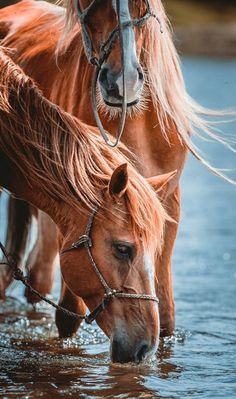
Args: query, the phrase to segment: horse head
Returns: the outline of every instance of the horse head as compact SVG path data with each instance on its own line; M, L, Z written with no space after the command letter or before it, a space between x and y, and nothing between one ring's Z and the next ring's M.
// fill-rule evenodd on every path
M139 59L143 42L141 25L147 20L144 18L149 10L148 1L135 1L123 0L118 2L115 0L97 1L81 0L75 0L75 6L77 9L79 18L82 23L82 30L84 41L85 53L89 54L88 58L93 57L101 61L99 77L99 87L101 96L106 105L116 107L122 106L123 92L123 68L125 72L126 90L126 97L127 105L130 106L137 104L141 98L144 81L144 74ZM122 28L122 36L119 32L118 25L119 15Z
M116 362L138 362L154 353L157 349L160 325L159 320L158 305L156 301L154 259L156 252L160 252L163 231L166 215L153 189L153 196L148 197L144 191L140 197L141 203L132 195L132 186L134 178L131 171L126 170L128 165L124 164L114 170L103 196L103 204L89 221L89 228L84 228L88 223L88 216L82 216L80 229L71 231L62 244L61 267L64 282L73 294L82 298L91 311L101 303L108 292L114 290L118 293L126 293L124 297L114 296L107 306L96 319L97 323L110 339L111 345L111 359ZM170 178L170 174L151 179L156 190L162 188ZM82 242L86 234L91 246L88 253L86 246L71 244L81 236ZM149 225L142 226L143 221L148 221L142 213L145 209L150 218ZM154 225L158 228L155 236L152 237ZM153 203L146 203L147 200L155 202L157 208L153 208ZM97 274L96 267L99 271Z

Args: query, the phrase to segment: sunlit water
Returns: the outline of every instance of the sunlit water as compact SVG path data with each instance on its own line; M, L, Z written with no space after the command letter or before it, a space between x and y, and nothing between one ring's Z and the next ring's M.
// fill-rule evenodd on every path
M7 398L173 398L232 398L236 397L236 242L236 188L224 183L208 172L193 159L189 159L182 180L182 220L173 261L173 275L176 309L176 321L177 329L175 335L161 343L157 357L150 362L139 365L114 365L110 362L108 341L97 327L82 327L76 339L58 341L53 316L53 311L45 305L40 305L35 311L22 300L14 299L19 294L19 287L14 284L5 303L0 302L0 397ZM215 60L184 59L184 71L188 89L195 98L206 106L220 108L236 105L236 60L219 61ZM210 160L217 166L227 168L236 168L236 156L211 143L199 143L205 152L210 155ZM236 123L226 128L236 134ZM3 201L2 198L1 223L4 218ZM54 291L54 297L58 291L57 286Z

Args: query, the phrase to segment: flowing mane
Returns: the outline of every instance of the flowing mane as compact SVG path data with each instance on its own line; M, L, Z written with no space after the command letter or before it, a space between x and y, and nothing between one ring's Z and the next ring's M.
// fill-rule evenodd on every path
M161 33L160 26L154 18L150 18L147 24L143 27L144 35L144 43L141 56L142 60L142 65L146 73L146 83L154 105L157 110L156 117L164 137L169 143L169 133L175 124L179 139L191 152L196 158L215 174L236 186L236 182L225 175L218 169L209 164L199 153L190 136L196 135L206 139L213 139L224 145L235 153L236 151L234 147L235 139L221 136L218 129L214 129L214 124L221 122L210 121L208 117L232 118L236 118L236 112L213 111L205 108L193 100L187 93L181 69L180 60L174 45L170 25L161 0L149 0L151 8L161 21L163 33ZM81 35L73 0L66 0L61 3L66 4L67 13L65 14L64 31L61 42L65 41L65 47L67 34L72 31L77 27L77 35Z
M181 63L173 42L171 29L161 0L149 0L152 9L159 17L164 33L160 32L160 25L151 17L143 29L145 39L141 55L143 67L145 71L146 85L145 98L149 92L156 110L156 125L160 126L164 138L169 142L169 132L175 127L181 143L188 148L196 158L216 175L233 184L236 182L224 174L221 170L214 167L202 157L191 139L191 135L196 135L206 139L216 140L234 152L235 139L224 137L219 133L218 125L222 121L215 121L216 116L224 120L236 118L236 112L213 111L205 108L193 100L187 93L181 69ZM40 17L40 24L35 24L34 20L27 23L27 28L19 29L18 34L14 34L7 39L7 47L13 47L17 46L18 50L17 60L22 64L32 58L43 57L45 52L58 59L60 69L60 55L68 53L72 63L78 59L77 51L83 51L81 31L77 16L75 12L73 0L59 0L58 4L66 5L66 9L54 6L47 3L47 7ZM33 46L28 46L27 42L21 41L21 34L26 35L34 32L37 36L37 43ZM58 27L48 41L48 29L51 24ZM33 7L37 8L41 5L35 1ZM49 13L53 6L53 14ZM218 124L215 130L214 124ZM209 117L214 117L211 121Z
M112 149L105 144L98 134L96 128L88 126L44 98L34 82L9 58L4 49L0 47L0 148L23 173L30 170L30 183L40 185L43 191L51 196L62 200L79 211L92 208L96 205L103 206L103 193L114 169L121 164L130 161L119 149ZM164 223L168 217L157 196L145 179L135 171L134 167L130 166L129 171L130 177L127 192L127 205L132 227L136 237L141 235L147 246L154 245L160 252L163 239ZM124 145L121 145L122 151L130 154Z

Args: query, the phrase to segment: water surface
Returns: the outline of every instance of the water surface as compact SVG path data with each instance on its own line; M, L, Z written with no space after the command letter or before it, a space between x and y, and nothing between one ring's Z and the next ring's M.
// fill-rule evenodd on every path
M172 399L183 398L236 398L236 245L236 188L225 183L209 173L194 160L189 158L182 180L182 219L173 261L173 275L176 309L176 323L177 327L175 335L162 342L156 357L151 362L138 365L114 365L110 363L108 341L97 327L82 327L76 339L58 341L52 310L44 305L39 305L35 311L19 297L20 287L16 284L10 289L8 301L0 303L0 397L9 398L164 398ZM206 106L218 108L236 106L236 60L223 60L185 59L183 67L189 92L199 101ZM227 168L236 168L236 155L212 143L197 142L215 166ZM225 129L236 134L236 122ZM1 213L1 224L4 217L3 203ZM58 290L57 285L53 293L56 298Z

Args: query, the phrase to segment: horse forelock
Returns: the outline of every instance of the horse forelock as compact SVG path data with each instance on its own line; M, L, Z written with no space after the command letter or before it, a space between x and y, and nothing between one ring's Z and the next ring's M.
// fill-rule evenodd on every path
M41 186L44 191L52 197L58 198L78 210L88 212L97 205L103 207L104 193L114 169L124 162L129 162L129 182L126 194L126 200L127 208L134 234L138 239L142 238L145 246L154 248L160 252L162 246L165 222L168 217L156 194L149 185L145 179L136 172L130 161L131 154L125 146L121 145L122 152L118 149L112 149L105 144L95 128L88 126L45 99L32 80L26 76L20 68L0 49L0 131L0 147L18 167L25 176L25 170L30 170L31 182Z

